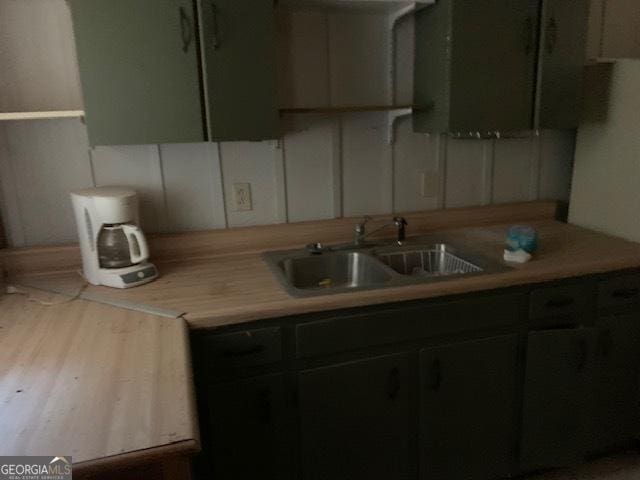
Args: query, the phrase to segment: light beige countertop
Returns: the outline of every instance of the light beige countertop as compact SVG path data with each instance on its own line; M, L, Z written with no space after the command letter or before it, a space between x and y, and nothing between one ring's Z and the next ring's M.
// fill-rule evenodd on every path
M531 261L504 272L452 278L443 281L407 286L370 290L303 298L292 298L280 285L258 252L250 252L158 263L162 277L149 284L123 291L91 286L85 292L86 298L184 317L191 328L212 328L255 320L336 309L427 298L548 281L630 268L640 267L640 245L570 225L550 220L528 222L538 229L540 248ZM450 236L473 251L495 261L501 262L508 223L500 225L466 228L431 234L434 239ZM73 294L82 286L82 280L74 271L41 275L31 275L20 280L33 286Z
M118 467L136 457L188 456L199 450L199 440L193 390L187 328L182 320L163 318L97 303L79 300L48 306L38 304L21 295L2 295L0 299L0 449L0 455L72 455L75 473ZM28 291L32 298L58 303L66 298L39 291Z

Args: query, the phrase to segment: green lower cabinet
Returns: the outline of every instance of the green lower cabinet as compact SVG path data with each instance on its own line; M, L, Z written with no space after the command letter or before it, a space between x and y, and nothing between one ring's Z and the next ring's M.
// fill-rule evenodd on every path
M514 334L504 336L458 343L422 350L420 354L421 383L420 404L420 478L424 480L488 479L509 477L513 472L515 464L515 442L516 394L518 336Z
M307 480L395 480L415 478L416 473L411 453L410 440L415 421L410 409L410 386L411 378L408 354L401 353L304 371L299 373L299 387L302 479Z
M290 413L294 406L285 393L285 377L281 374L273 374L211 386L206 389L207 404L205 409L207 417L206 432L203 432L203 453L199 456L197 468L198 478L210 478L218 480L254 480L258 478L267 480L286 480L294 478L293 469L294 464L291 446L295 428L290 428Z
M596 351L596 331L592 328L577 328L536 331L529 333L528 338L523 404L523 416L520 463L521 471L526 472L540 469L573 465L582 462L592 440L593 395L597 362Z
M640 312L599 317L597 322L598 334L599 370L597 380L596 403L596 425L593 451L597 453L609 451L624 446L640 435L640 397L639 393L640 335Z

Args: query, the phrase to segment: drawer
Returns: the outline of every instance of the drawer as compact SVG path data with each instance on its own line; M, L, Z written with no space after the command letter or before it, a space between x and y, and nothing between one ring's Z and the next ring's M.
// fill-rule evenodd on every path
M640 274L631 274L600 281L598 284L598 308L605 308L631 305L640 303Z
M522 294L503 294L411 307L401 306L384 310L327 319L298 325L296 329L296 354L298 358L317 355L336 353L379 345L415 340L440 335L514 325L521 321L524 314L526 296Z
M546 318L573 315L590 310L594 302L593 298L594 294L591 284L587 283L578 283L544 288L532 291L530 297L530 319L542 319Z
M229 373L234 370L250 367L275 363L281 361L282 357L281 327L273 327L225 334L205 334L197 337L194 343L194 349L198 359L199 367L209 372L220 372Z

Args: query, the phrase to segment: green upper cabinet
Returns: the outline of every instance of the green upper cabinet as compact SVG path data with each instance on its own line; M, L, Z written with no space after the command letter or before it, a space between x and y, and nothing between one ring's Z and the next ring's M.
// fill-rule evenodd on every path
M486 132L524 130L534 128L574 128L578 126L581 106L582 82L588 13L588 0L440 0L416 14L416 40L414 98L414 130L418 132Z
M553 129L575 128L579 124L581 112L581 103L583 91L582 84L586 54L586 45L589 4L588 0L544 0L542 4L541 27L535 119L535 127Z
M527 129L532 125L537 35L538 2L530 0L440 0L416 14L416 38L414 100L416 111L414 115L414 129L419 132L486 131Z
M142 144L196 142L210 140L260 140L276 138L279 132L275 58L275 25L273 0L223 0L194 2L189 0L71 0L74 26L90 144L97 145Z
M208 111L211 139L215 141L260 140L277 138L279 134L279 121L276 74L276 34L274 4L273 0L199 0L203 22L202 44L204 53Z
M92 145L144 144L179 142L195 142L205 140L204 119L202 108L195 10L191 0L71 0L72 11L89 138Z

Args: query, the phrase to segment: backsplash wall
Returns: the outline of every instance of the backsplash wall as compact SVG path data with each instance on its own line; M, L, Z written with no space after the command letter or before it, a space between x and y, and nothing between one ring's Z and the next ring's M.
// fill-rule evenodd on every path
M80 120L48 120L24 122L4 122L0 127L0 178L2 215L10 246L50 245L76 241L76 232L68 194L71 189L115 184L132 186L140 193L143 226L147 232L187 231L410 211L539 199L568 199L575 139L573 132L545 131L527 138L488 140L457 140L445 136L412 133L410 118L399 120L393 145L387 142L385 132L387 118L385 113L362 113L337 116L297 115L286 119L286 133L280 142L245 142L128 146L89 148L85 128ZM232 184L251 183L253 210L245 212L233 211ZM427 191L423 193L423 174L427 176Z

